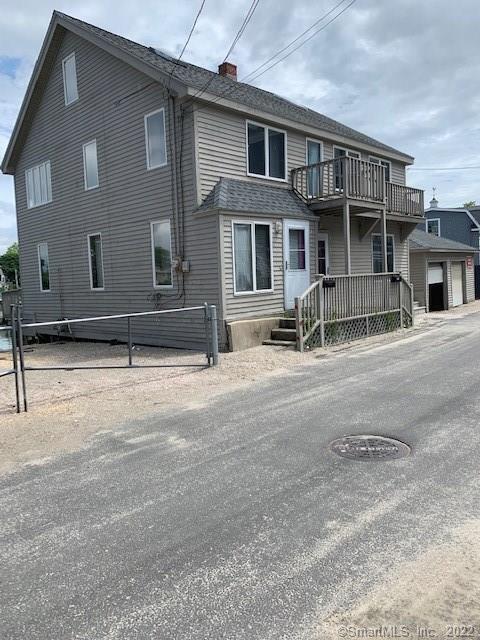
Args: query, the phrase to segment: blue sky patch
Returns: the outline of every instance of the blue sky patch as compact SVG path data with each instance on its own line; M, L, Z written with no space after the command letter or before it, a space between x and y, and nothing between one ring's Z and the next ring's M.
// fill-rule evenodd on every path
M0 74L6 75L12 78L14 78L17 70L21 62L20 58L11 57L7 56L0 56Z

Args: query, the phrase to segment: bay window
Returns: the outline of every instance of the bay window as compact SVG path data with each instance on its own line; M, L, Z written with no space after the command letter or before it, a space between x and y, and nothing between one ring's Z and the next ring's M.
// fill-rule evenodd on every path
M267 223L247 222L233 222L233 239L234 293L252 293L272 290L271 233L271 225Z

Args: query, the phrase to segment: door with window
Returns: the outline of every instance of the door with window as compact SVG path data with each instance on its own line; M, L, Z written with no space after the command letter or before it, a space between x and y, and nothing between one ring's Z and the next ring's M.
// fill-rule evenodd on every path
M319 166L311 166L314 165L318 165L322 160L322 143L318 141L310 139L307 139L306 157L307 165L309 165L307 172L307 194L309 198L313 198L320 197L322 189L321 182L321 171Z
M338 191L343 192L345 187L344 180L344 166L342 158L347 157L355 158L360 159L360 154L357 152L338 147L334 147L334 173L335 189Z
M309 222L292 220L284 220L284 304L286 309L293 309L295 302L295 297L299 296L307 289L310 284L309 253Z

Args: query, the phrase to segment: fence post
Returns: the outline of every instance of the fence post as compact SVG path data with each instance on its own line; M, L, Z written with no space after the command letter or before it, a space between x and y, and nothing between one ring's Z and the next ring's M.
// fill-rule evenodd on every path
M324 277L323 275L319 277L318 292L318 315L320 322L320 341L322 349L325 345L325 328L324 297L324 293L323 285Z
M23 345L23 336L22 319L21 306L17 306L17 316L18 338L19 356L22 385L24 412L28 412L27 397L25 379L25 367Z
M19 389L18 370L17 347L17 340L16 311L15 304L11 304L10 307L11 337L12 345L12 364L14 372L15 384L16 406L16 412L20 414L20 402Z
M399 297L400 317L400 328L403 329L404 327L404 323L403 302L403 282L401 279L399 282Z
M127 318L127 329L128 351L128 362L129 366L132 366L132 345L131 324L131 318L129 315Z
M300 352L304 352L303 322L301 316L301 311L300 306L301 308L300 298L296 296L295 301L295 315L296 335L297 347Z
M410 283L409 287L410 299L411 324L413 328L415 320L414 305L414 294L413 287Z
M218 342L218 333L217 310L215 305L210 305L210 319L211 333L212 355L212 362L213 366L217 366L219 361Z
M205 328L206 350L206 357L208 366L211 366L211 358L210 335L210 316L208 302L204 302L204 322Z

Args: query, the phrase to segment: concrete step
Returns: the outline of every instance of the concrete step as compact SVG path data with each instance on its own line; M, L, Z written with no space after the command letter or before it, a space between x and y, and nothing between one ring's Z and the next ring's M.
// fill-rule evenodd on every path
M296 346L294 342L290 341L280 340L268 339L263 341L262 345L279 346L294 348Z
M296 338L296 333L295 329L287 328L279 328L277 329L272 329L271 336L272 340L276 340L285 341L295 342Z
M279 325L281 329L294 329L295 331L295 319L293 318L284 318L280 319Z
M414 309L419 308L421 306L419 302L418 301L414 301L413 306L414 304Z
M420 305L418 306L414 306L413 313L414 311L414 315L421 315L425 313L426 313L426 307L424 306L420 306Z

